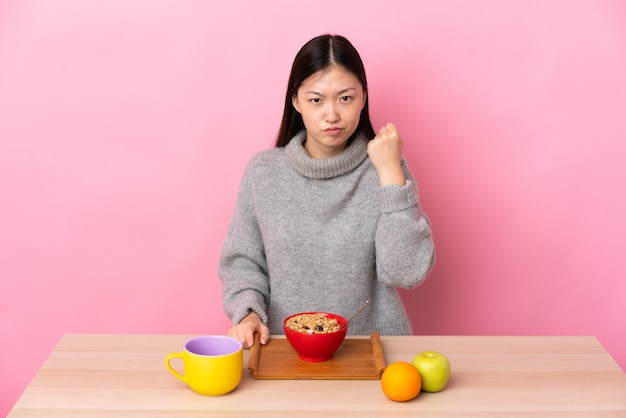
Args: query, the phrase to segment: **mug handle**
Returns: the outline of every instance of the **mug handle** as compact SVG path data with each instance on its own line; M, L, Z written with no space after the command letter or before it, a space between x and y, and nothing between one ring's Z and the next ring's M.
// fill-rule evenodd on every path
M176 352L178 353L171 353L166 356L165 362L166 366L171 373L179 379L185 383L187 383L187 377L183 375L182 375L178 372L171 366L170 361L175 358L179 358L184 360L184 353L180 352Z

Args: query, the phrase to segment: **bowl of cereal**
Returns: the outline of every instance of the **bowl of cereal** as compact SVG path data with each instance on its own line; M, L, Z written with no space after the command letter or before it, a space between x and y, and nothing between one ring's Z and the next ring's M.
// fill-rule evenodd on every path
M288 316L283 322L283 328L287 339L301 360L311 362L322 362L331 359L344 340L348 329L348 325L341 328L347 321L344 317L335 314L322 312L304 312Z

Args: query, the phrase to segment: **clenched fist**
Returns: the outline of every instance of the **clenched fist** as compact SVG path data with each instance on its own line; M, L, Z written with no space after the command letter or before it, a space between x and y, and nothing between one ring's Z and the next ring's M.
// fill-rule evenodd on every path
M380 129L378 135L368 143L368 154L371 161L377 171L381 185L382 186L394 184L405 185L405 179L401 164L401 159L403 143L394 124L388 123Z

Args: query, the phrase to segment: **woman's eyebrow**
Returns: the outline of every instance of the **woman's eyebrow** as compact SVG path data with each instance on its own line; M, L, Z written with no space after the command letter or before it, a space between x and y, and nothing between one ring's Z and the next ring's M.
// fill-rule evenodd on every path
M339 91L338 94L341 94L346 93L353 90L357 90L356 89L355 87L349 87Z
M356 89L355 87L348 87L337 92L338 95L340 95ZM316 95L323 96L323 94L319 92L311 90L310 91L306 91L305 94L312 94Z

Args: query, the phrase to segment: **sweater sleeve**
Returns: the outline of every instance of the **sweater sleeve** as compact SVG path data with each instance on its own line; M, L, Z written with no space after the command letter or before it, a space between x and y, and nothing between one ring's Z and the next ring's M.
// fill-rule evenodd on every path
M434 263L435 254L430 222L419 206L418 192L416 182L403 160L402 164L406 179L405 185L390 185L377 188L377 198L381 212L381 216L376 232L375 244L376 248L376 264L378 280L393 287L411 288L421 283L431 270Z
M223 310L232 321L233 325L237 324L252 311L256 312L264 323L269 323L266 309L269 298L269 284L268 271L261 233L254 211L254 197L252 191L252 176L250 166L244 173L237 197L236 205L223 246L217 272L222 284Z

